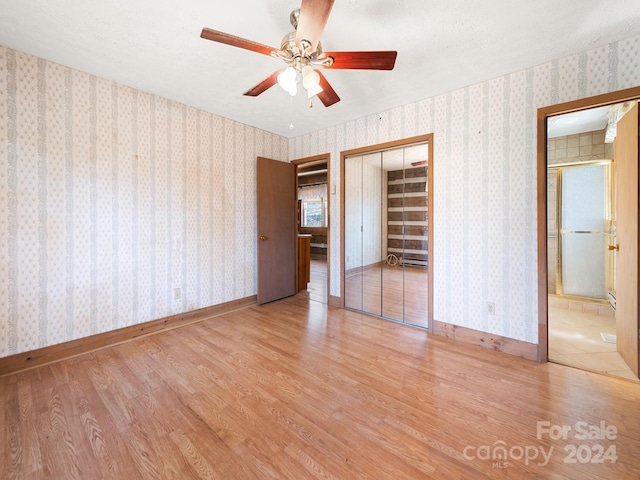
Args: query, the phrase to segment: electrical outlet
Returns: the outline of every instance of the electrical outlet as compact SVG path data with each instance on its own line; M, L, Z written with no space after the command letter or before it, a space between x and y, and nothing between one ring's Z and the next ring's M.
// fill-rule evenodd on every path
M174 299L177 300L181 298L181 288L177 287L175 288L174 289Z
M495 303L493 302L487 302L487 314L490 315L495 315Z

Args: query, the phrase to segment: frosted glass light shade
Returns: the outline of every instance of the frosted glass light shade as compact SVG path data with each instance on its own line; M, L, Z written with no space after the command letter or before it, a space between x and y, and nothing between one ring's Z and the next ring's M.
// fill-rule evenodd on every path
M313 88L309 89L307 89L307 95L309 99L316 95L317 95L323 91L323 88L318 85Z
M302 70L303 81L302 79L303 87L307 90L311 90L318 86L320 82L320 78L319 75L311 66L307 65Z
M279 85L286 91L291 92L292 88L295 87L296 81L296 72L293 67L289 66L278 74L277 80Z

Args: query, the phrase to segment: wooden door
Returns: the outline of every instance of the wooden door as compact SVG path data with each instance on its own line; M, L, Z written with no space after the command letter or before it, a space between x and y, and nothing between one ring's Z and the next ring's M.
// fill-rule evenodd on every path
M295 165L288 163L257 157L257 191L258 263L258 286L257 299L259 305L294 295L296 291L296 218Z
M639 334L638 299L639 290L638 235L639 210L638 205L638 105L636 101L631 110L618 122L616 139L614 145L616 180L616 242L619 248L616 252L616 316L617 350L637 377L639 370L638 339Z

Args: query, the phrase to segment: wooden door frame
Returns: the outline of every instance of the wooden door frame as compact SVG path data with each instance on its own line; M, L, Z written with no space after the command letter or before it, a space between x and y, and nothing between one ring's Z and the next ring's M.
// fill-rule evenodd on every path
M537 361L542 362L548 362L548 278L547 227L547 118L553 116L634 100L640 100L640 86L627 89L555 105L539 108L537 114L537 158L538 172L537 177L538 243L538 338Z
M347 157L358 155L365 155L395 148L404 147L419 143L428 143L428 149L427 201L428 207L428 250L427 254L428 270L427 274L428 282L428 332L435 332L435 325L433 313L433 264L433 170L433 133L426 134L374 145L347 150L341 152L340 174L340 229L341 241L340 264L341 285L340 292L340 307L344 308L345 296L345 162Z
M291 163L298 166L310 163L322 161L326 161L327 171L327 240L327 286L325 303L329 305L331 304L330 285L330 270L331 272L330 265L331 243L330 239L331 229L331 219L330 215L331 199L331 183L330 154L326 153L292 160ZM298 187L298 179L296 174L295 181L295 186L296 192Z

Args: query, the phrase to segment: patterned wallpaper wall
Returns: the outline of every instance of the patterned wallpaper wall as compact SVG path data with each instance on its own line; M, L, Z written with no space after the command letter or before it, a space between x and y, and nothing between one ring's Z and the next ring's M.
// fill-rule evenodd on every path
M289 140L289 158L293 159L329 152L331 156L331 184L337 187L331 199L331 295L340 296L340 277L339 166L341 151L434 132L434 237L432 242L434 257L434 315L437 320L537 344L537 267L536 114L539 107L555 104L640 85L640 37L635 37L491 80ZM486 315L486 301L495 302L496 315Z
M383 207L384 189L384 172L380 166L382 154L378 153L374 155L349 157L345 166L345 183L347 190L345 197L345 215L352 220L345 227L345 267L347 271L376 264L387 256L382 254L384 247L382 240L386 235L386 222L380 220L387 215Z
M256 294L256 156L262 156L287 161L287 139L0 46L0 311L0 357Z

